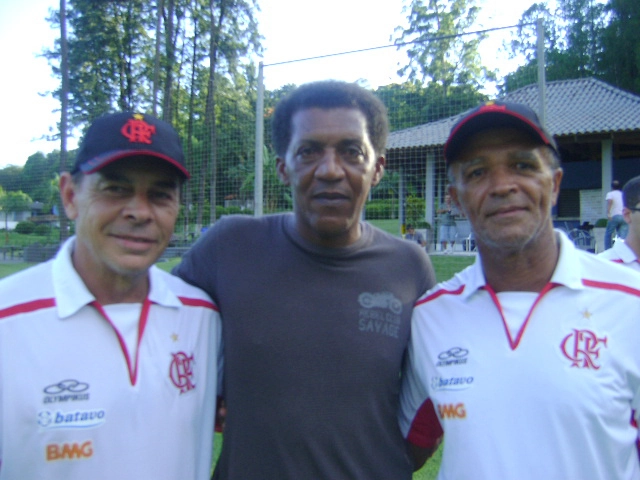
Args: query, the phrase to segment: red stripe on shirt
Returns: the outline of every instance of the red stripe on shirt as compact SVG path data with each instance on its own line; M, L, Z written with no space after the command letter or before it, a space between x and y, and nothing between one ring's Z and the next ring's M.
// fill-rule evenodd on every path
M54 307L56 305L55 298L50 298L48 299L41 299L23 303L6 308L0 311L0 319L23 313L29 313L38 310L46 308Z
M461 294L464 290L465 286L463 285L457 289L452 291L450 290L446 290L442 289L435 292L423 299L416 302L415 306L417 306L432 300L440 296L448 294L457 295Z
M582 281L583 285L590 287L619 291L624 293L628 293L640 297L640 289L634 288L626 285L599 281L584 279Z
M443 431L431 399L427 399L420 407L417 412L411 425L409 432L406 439L413 444L422 448L433 448L438 445L443 435Z
M179 297L179 298L183 305L197 307L202 307L211 309L219 313L218 307L213 303L209 301L201 299L185 297Z

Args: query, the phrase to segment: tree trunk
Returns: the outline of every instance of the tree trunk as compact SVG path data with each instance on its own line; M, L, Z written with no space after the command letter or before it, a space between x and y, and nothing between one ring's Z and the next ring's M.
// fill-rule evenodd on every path
M60 28L61 50L61 63L60 67L61 77L61 92L60 96L61 104L60 137L60 172L67 171L67 160L68 156L67 145L68 119L69 72L68 69L68 54L66 14L66 0L60 0ZM69 237L69 224L60 195L57 202L60 230L60 241L61 243Z
M158 0L157 3L156 31L154 64L153 79L152 112L153 116L157 117L159 82L160 69L161 49L162 12L164 8L164 0Z
M174 23L175 15L175 4L174 0L168 0L165 24L165 50L167 58L165 72L163 95L163 108L162 117L165 122L170 122L172 117L171 101L172 97L171 90L173 82L173 70L175 62L175 45L174 30L176 26Z

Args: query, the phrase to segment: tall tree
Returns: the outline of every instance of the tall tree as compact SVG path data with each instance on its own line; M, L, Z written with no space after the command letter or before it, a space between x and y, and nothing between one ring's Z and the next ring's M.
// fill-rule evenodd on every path
M260 51L260 37L254 15L254 11L259 9L255 0L209 0L208 9L209 19L209 81L207 91L206 124L209 132L210 152L210 161L208 166L210 170L210 213L209 224L214 223L216 214L218 169L215 97L218 76L226 73L232 77L236 75L240 58L252 51Z
M480 36L463 37L462 34L468 33L475 21L479 10L474 0L413 0L405 9L409 26L404 30L400 27L396 28L397 35L393 42L400 47L406 48L408 63L397 72L401 76L424 83L435 82L442 85L445 97L451 85L468 83L479 86L485 78L492 74L481 66L478 48L481 40Z
M636 0L609 0L606 10L609 15L610 21L603 33L603 50L608 53L602 56L601 66L603 79L619 87L640 94L640 2Z
M152 87L147 73L148 59L153 57L153 42L146 33L151 12L144 0L117 1L69 0L67 5L69 68L69 119L71 126L87 125L98 116L114 110L143 110ZM55 74L60 76L60 45L55 49L46 53ZM58 13L53 22L60 22Z
M545 2L532 5L521 17L518 30L511 42L512 55L524 55L528 63L506 76L503 91L510 91L532 82L537 65L535 39L535 31L531 24L540 16L544 19L546 74L547 81L577 78L592 76L624 89L640 93L640 37L637 33L640 28L640 3L636 0L610 0L606 3L593 0L558 0L555 10L551 11Z
M60 65L61 84L60 95L61 110L60 129L60 173L67 170L68 151L67 146L68 129L69 79L68 42L67 36L66 0L60 0L60 50L61 54ZM58 194L57 200L60 230L60 242L64 241L68 235L68 220L63 206L62 199Z

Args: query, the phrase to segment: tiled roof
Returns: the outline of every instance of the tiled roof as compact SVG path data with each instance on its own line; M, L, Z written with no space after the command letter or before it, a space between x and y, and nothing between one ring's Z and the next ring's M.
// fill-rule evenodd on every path
M613 132L640 132L640 97L619 89L599 80L591 78L547 82L546 87L546 121L548 130L555 136L598 134ZM463 114L446 119L394 132L389 135L387 149L407 148L427 146L439 146L444 144L451 127ZM527 104L538 112L538 90L535 84L517 90L506 95L503 100Z

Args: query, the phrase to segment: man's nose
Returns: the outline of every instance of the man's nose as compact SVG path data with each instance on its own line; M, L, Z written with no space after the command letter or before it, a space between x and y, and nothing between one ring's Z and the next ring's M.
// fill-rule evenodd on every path
M126 217L140 221L144 221L151 217L152 211L150 199L148 197L145 193L140 192L131 196L125 207L123 212Z
M323 153L322 157L316 170L316 175L325 178L339 178L343 176L344 172L339 153L335 148L326 148Z

